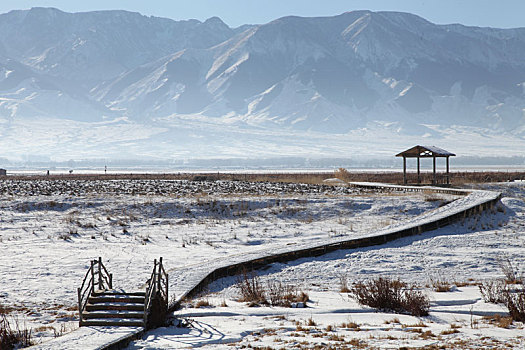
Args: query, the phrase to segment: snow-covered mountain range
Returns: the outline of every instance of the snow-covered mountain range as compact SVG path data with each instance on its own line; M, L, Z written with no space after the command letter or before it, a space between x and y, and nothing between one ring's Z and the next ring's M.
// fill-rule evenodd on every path
M67 13L51 8L34 8L0 15L0 121L2 156L38 153L61 158L100 156L214 157L267 156L274 154L321 156L359 152L386 152L391 148L413 143L438 143L442 146L461 147L469 155L488 151L520 156L525 133L525 28L499 29L434 24L410 13L355 11L332 17L303 18L286 16L266 24L231 28L219 19L176 21L123 11Z

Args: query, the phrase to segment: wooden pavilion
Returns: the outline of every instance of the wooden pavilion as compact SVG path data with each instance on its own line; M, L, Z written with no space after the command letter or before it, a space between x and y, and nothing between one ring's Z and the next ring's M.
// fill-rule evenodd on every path
M443 149L433 146L422 146L418 145L411 148L396 155L396 157L403 157L403 180L404 184L407 184L407 175L406 158L417 158L417 183L421 184L420 158L433 158L433 173L432 184L437 185L436 158L446 158L446 185L450 184L450 178L449 157L456 155Z

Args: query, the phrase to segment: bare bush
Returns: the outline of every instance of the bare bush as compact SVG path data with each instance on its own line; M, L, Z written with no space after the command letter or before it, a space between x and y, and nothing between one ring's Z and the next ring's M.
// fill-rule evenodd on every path
M23 347L27 347L33 344L31 340L31 330L24 329L20 329L19 324L17 320L14 321L14 327L10 322L5 314L0 314L0 349L4 350L17 349Z
M479 286L478 286L483 299L485 302L494 303L504 303L504 296L503 291L505 288L505 284L503 281L495 280L483 281Z
M506 279L507 284L508 283L513 284L523 283L523 277L519 274L518 270L512 263L508 257L506 257L499 260L498 264Z
M502 304L507 307L510 317L514 321L525 322L525 286L523 285L508 284L503 281L487 281L482 283L479 287L484 301L498 304Z
M507 285L503 292L504 303L508 309L510 317L515 321L525 322L525 287L523 285L516 290L513 290Z
M388 278L378 277L380 278L359 283L353 285L350 291L351 295L355 299L361 304L385 311L390 311L402 313L408 313L415 316L427 316L430 305L428 297L414 286L410 286L399 280L393 280Z
M348 286L348 279L346 275L343 274L339 276L340 286L340 292L343 293L349 293L350 291L350 290Z
M292 306L292 303L296 303L301 302L305 303L309 300L309 296L303 291L298 291L296 287L284 284L279 281L270 280L265 283L261 282L259 277L253 272L249 274L245 272L240 277L237 284L240 291L241 297L239 301L250 303L252 305L266 305L288 307Z
M265 292L259 277L255 273L251 272L249 275L246 271L238 278L237 285L240 291L241 297L238 301L259 304L268 304L265 294Z

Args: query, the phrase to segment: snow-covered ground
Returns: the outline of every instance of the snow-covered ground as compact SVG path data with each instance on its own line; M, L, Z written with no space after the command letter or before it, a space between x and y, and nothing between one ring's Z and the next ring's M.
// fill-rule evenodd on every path
M232 349L251 347L286 349L334 348L398 348L402 347L469 348L504 348L525 349L524 325L518 322L509 325L494 319L493 315L506 313L504 307L484 302L475 284L486 280L503 277L501 262L507 259L513 263L516 270L522 273L525 266L525 237L523 223L525 212L525 184L521 182L483 186L504 193L502 203L496 209L435 231L425 233L420 236L405 238L381 246L339 251L316 258L300 259L286 264L278 263L258 272L262 281L278 281L306 292L310 297L307 308L251 307L237 301L240 295L234 277L221 279L209 286L209 293L189 303L182 309L176 312L176 316L192 324L189 328L170 327L157 329L141 340L131 344L128 349L175 348L181 347L226 348ZM428 294L431 301L430 316L418 317L380 312L359 305L346 293L340 293L341 281L346 279L349 284L378 276L386 276L417 284ZM451 292L435 292L432 286L439 282L452 284ZM212 306L196 307L202 301Z
M88 267L90 259L100 256L108 269L114 274L114 286L128 290L140 289L149 276L155 258L163 255L166 266L170 268L218 257L261 249L270 244L292 244L325 238L349 236L376 229L405 220L437 207L456 198L448 195L390 193L386 195L367 190L341 187L287 184L260 184L241 182L133 181L7 181L0 182L0 245L2 253L0 257L0 304L12 310L11 315L18 317L24 327L31 327L35 338L40 340L58 333L67 332L77 327L76 292Z

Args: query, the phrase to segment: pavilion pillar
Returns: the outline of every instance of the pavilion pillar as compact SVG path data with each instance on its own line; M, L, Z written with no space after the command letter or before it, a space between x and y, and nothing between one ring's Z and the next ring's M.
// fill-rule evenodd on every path
M417 160L417 179L419 185L421 183L420 172L420 158L418 155Z
M406 165L406 158L407 157L403 156L403 182L406 186L407 182Z
M451 184L450 183L450 177L449 172L450 174L449 167L449 156L447 156L446 159L446 169L447 181L447 185Z
M436 185L437 184L436 171L436 158L437 157L433 156L433 185Z

